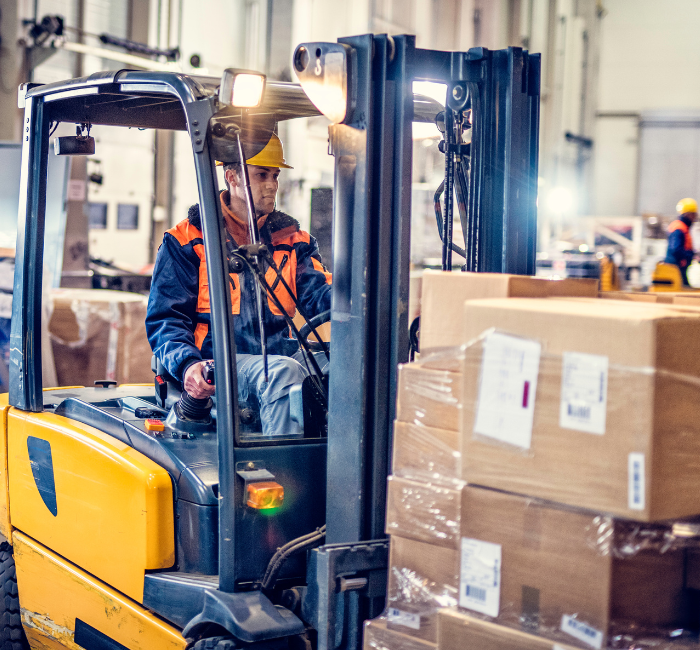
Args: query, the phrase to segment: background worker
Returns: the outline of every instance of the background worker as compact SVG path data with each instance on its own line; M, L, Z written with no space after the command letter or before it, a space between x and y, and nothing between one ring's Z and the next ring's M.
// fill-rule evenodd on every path
M673 221L669 226L668 247L665 262L677 265L680 270L684 286L690 286L687 277L687 270L694 257L694 253L690 231L692 225L698 218L698 208L696 200L689 198L684 198L679 201L676 207L679 218Z
M213 356L210 326L209 288L198 204L190 208L187 218L165 233L155 264L146 320L147 334L153 351L168 371L192 397L203 399L214 394L215 388L205 382L202 372L205 361ZM299 342L291 337L287 321L269 297L263 301L268 357L269 381L265 382L256 301L256 278L246 266L243 272L229 274L237 357L239 401L244 405L253 406L259 404L264 435L301 435L300 425L290 419L288 394L292 386L303 381L307 373L300 363L290 357L299 350ZM275 209L280 169L291 167L285 163L282 142L274 133L262 152L247 160L250 185L261 242L267 245L279 270L309 319L329 309L331 276L322 264L316 241L290 216ZM220 194L221 207L226 228L229 257L236 246L250 243L242 166L237 162L223 164L227 189ZM273 269L268 267L266 277L289 317L295 316L295 304Z

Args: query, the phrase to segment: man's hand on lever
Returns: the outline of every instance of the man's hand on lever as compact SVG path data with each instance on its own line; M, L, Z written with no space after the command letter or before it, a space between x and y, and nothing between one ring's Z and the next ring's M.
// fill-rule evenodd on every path
M209 365L213 366L212 361L200 361L189 366L184 373L183 389L192 397L198 399L205 399L213 395L215 391L212 378L212 383L207 382L204 375L205 367Z

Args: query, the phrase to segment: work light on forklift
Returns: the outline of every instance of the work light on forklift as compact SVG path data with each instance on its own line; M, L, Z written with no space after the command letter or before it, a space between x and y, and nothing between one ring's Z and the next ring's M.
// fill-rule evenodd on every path
M240 108L254 108L261 105L266 79L265 75L256 72L231 69L226 69L223 74L219 92L219 100L225 104Z
M281 507L284 500L284 488L278 483L271 481L256 483L248 483L247 488L248 494L247 505L252 508L260 510L268 510Z
M351 117L355 101L355 94L352 90L353 83L352 72L352 62L354 58L354 51L348 45L337 43L304 43L296 48L293 59L294 69L304 90L317 109L334 124L344 123Z

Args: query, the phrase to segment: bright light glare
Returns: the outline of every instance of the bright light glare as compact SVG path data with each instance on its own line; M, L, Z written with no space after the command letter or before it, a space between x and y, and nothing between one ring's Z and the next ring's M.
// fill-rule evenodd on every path
M324 78L324 84L315 85L313 95L310 90L309 96L320 111L335 125L345 120L347 100L345 88L328 83Z
M446 98L447 85L442 83L429 82L425 81L414 81L412 85L414 95L415 94L424 95L433 99L444 106Z
M550 211L560 214L567 213L571 211L574 205L574 200L573 193L568 188L562 187L554 187L549 193L547 199L547 206Z
M412 136L414 140L439 139L441 135L436 125L433 123L413 122L413 132Z
M248 74L243 73L237 75L234 80L232 95L232 105L236 107L249 108L259 106L261 102L264 83L264 77L260 75Z
M579 251L583 253L585 253L589 251L589 249L588 245L584 244L581 244L579 247Z
M323 59L323 65L317 60L318 72L315 76L303 77L302 86L308 97L321 112L327 118L334 124L340 123L346 118L347 104L347 77L345 56L340 52L328 52Z

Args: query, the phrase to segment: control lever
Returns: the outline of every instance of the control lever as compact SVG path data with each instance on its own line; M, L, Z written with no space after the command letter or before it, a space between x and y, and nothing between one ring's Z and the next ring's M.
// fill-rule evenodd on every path
M209 398L195 398L184 391L174 407L177 415L180 419L187 420L192 420L200 422L205 422L210 420L210 413L213 406L213 401ZM210 360L205 363L202 368L202 375L206 383L213 386L215 382L214 361Z
M206 383L210 385L215 385L215 364L213 360L208 360L204 365L202 369L202 375Z

